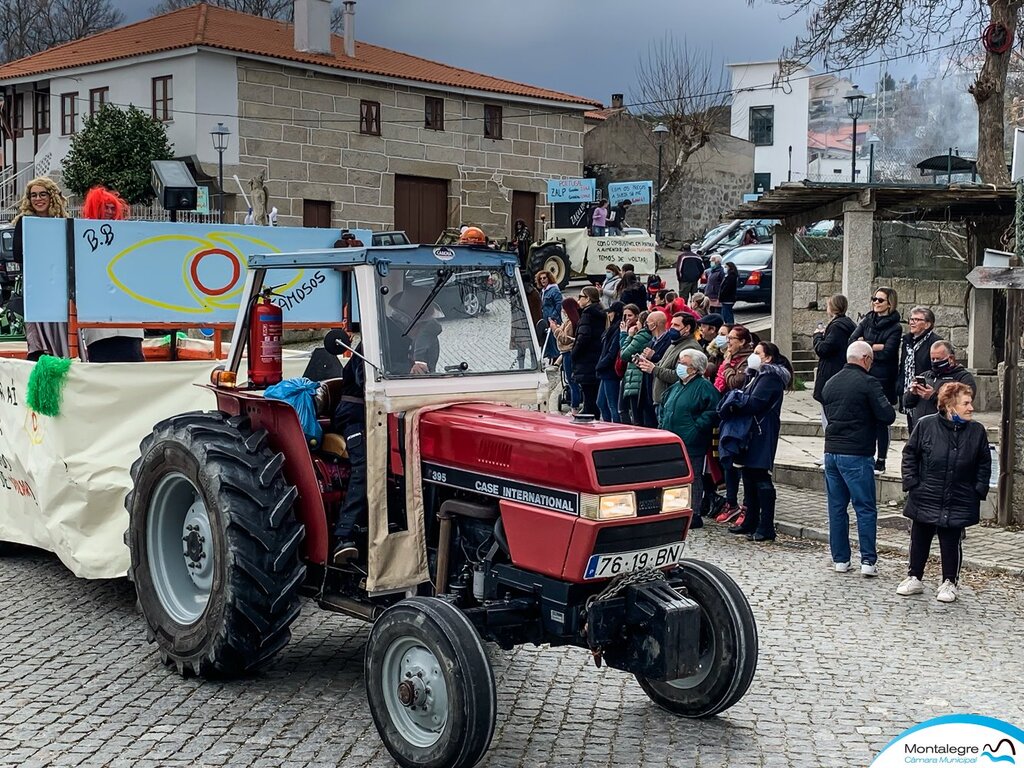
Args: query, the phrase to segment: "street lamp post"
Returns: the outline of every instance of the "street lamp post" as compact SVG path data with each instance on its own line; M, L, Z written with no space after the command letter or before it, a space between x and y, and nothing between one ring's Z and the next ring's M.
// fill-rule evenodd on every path
M873 183L875 145L881 142L880 138L877 134L873 133L867 138L867 140L869 147L869 167L868 184Z
M224 151L227 149L229 139L231 132L224 124L219 122L216 128L211 130L210 134L212 138L214 148L218 153L219 158L218 179L218 199L219 223L223 223L224 217L223 158Z
M661 231L660 227L661 215L661 198L662 176L662 156L664 141L666 136L669 132L668 127L663 123L658 123L653 130L658 150L658 163L657 186L655 235L656 242L661 242Z
M853 123L852 138L851 177L851 183L856 182L856 157L857 135L857 122L863 112L864 104L866 97L864 93L860 91L858 86L855 85L851 91L844 97L847 102L848 115L852 118Z

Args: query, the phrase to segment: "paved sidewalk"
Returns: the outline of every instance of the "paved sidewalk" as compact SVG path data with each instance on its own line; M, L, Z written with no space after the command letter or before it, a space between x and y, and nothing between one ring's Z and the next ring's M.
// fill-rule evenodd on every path
M776 459L779 490L776 519L779 532L787 535L828 542L828 517L823 475L820 463L823 451L823 433L820 422L820 405L813 400L810 391L788 393L784 401L782 434ZM909 520L902 516L902 492L900 482L900 458L906 436L905 416L898 414L887 459L887 471L879 482L878 548L907 555L909 545ZM980 525L969 528L963 549L964 567L1024 577L1024 531L1006 530L985 521ZM998 413L982 412L974 417L988 428L990 443L998 442ZM994 488L983 506L983 516L991 514ZM855 519L851 510L851 537L856 540ZM937 543L932 549L937 557Z
M987 523L967 528L966 538L963 544L964 568L1006 574L1024 578L1024 531L1012 531ZM824 542L828 542L828 519L825 493L781 484L778 488L776 527L781 534ZM880 552L900 553L899 568L904 568L909 547L909 532L910 520L902 516L900 509L894 506L880 505L877 532L877 547ZM850 513L851 540L856 542L856 522L851 508ZM936 541L932 548L933 557L938 557L938 546ZM856 559L856 544L854 544L854 559Z

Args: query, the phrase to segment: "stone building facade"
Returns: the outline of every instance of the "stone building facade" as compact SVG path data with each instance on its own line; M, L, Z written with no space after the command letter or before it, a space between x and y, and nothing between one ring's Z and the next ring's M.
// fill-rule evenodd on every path
M278 207L281 225L302 225L304 200L330 201L333 226L390 229L394 227L395 181L399 175L447 181L447 222L450 227L469 222L483 227L490 236L510 234L512 193L517 191L537 194L538 213L545 204L546 179L583 175L583 112L490 99L453 98L445 92L314 73L296 67L238 60L239 166L230 170L246 177L265 169L270 202ZM359 133L361 100L380 103L380 136ZM482 129L485 102L503 107L502 139L484 138ZM424 97L444 98L444 131L424 127Z
M677 182L668 186L662 196L660 227L663 241L675 244L698 239L709 229L720 223L723 213L741 204L744 195L752 189L754 148L750 142L729 135L725 131L713 134L709 142L688 159ZM652 180L657 185L658 151L652 137L650 124L623 111L612 114L593 126L584 137L583 154L588 173L597 179L597 186L606 190L609 183L619 181ZM667 178L671 159L663 150L662 168L663 178ZM649 213L638 206L632 217L638 225Z

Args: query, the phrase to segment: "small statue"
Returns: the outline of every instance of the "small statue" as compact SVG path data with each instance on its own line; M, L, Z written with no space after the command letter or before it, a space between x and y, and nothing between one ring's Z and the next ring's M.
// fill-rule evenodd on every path
M269 224L268 211L268 204L269 198L265 183L266 170L260 170L257 175L247 182L251 192L252 216L253 220L256 225L265 226Z

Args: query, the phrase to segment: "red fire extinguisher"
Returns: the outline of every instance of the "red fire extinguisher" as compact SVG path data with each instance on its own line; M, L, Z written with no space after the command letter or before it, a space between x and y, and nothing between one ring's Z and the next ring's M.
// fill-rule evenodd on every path
M282 309L271 302L271 289L266 289L253 303L250 314L249 356L248 360L249 380L254 387L263 388L279 383L283 379L281 343L283 314Z

